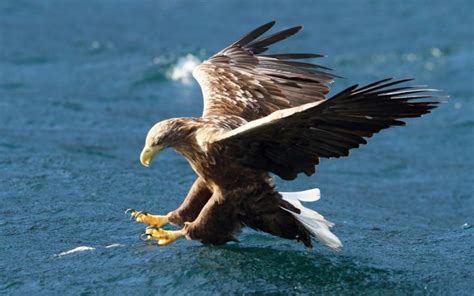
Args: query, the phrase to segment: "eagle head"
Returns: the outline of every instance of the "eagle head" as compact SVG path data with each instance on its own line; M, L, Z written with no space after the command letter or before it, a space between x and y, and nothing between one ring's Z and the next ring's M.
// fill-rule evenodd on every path
M170 147L175 148L184 142L188 134L189 136L190 128L188 124L187 124L190 119L182 118L175 118L162 121L154 125L149 131L146 138L144 147L141 153L140 158L141 165L148 167L155 156L162 150Z

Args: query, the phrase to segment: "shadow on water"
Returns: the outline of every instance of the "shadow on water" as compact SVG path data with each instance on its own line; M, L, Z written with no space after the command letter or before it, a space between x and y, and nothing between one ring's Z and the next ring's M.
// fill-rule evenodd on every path
M238 245L227 245L222 247L208 247L204 246L178 251L174 260L180 261L184 265L179 268L179 272L171 265L164 267L162 256L154 257L148 264L148 270L158 268L162 272L164 268L170 268L170 272L174 273L173 280L163 287L170 292L179 286L182 293L182 287L186 284L187 289L217 293L221 292L248 293L275 292L288 294L298 293L348 292L354 289L360 292L379 292L384 290L411 291L415 289L414 285L397 282L392 278L394 271L388 271L363 265L350 257L319 254L312 251L281 250L265 247L242 247Z

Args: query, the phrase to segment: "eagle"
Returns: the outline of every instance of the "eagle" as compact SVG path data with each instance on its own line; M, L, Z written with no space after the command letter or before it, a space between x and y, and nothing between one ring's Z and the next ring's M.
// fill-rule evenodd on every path
M201 87L204 103L202 117L171 118L155 124L148 132L140 158L141 164L148 167L159 152L167 148L172 148L184 157L198 176L181 205L166 215L156 215L132 209L127 210L137 222L148 224L142 239L155 241L162 246L168 245L180 238L199 241L204 244L220 245L232 241L238 242L236 236L244 226L283 238L298 241L311 248L314 239L333 250L340 250L343 244L331 230L334 224L312 209L305 207L302 202L317 201L321 195L317 188L300 192L279 192L274 184L274 174L285 180L293 180L300 174L313 175L321 158L337 158L349 155L350 150L367 143L367 138L384 129L406 125L401 119L419 117L430 112L439 102L433 92L437 90L408 84L412 79L397 80L389 78L361 86L353 85L328 98L329 86L338 76L332 73L332 69L305 61L305 59L324 57L320 54L298 53L266 54L268 47L299 32L303 26L297 26L264 36L274 25L272 21L253 30L197 66L192 73ZM167 224L177 225L180 230L167 230L161 227Z

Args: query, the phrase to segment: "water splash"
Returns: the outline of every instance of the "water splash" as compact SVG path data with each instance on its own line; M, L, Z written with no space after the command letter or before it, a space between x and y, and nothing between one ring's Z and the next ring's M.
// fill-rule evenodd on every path
M124 245L119 243L116 243L112 244L105 246L106 249L118 247L123 247Z
M62 252L56 255L58 257L60 257L74 253L79 252L94 250L95 250L95 248L87 246L81 246L64 252Z
M167 74L168 78L174 81L179 81L185 84L190 84L192 81L192 73L195 67L199 65L201 62L197 57L191 54L187 54L187 55L178 59L176 64L171 67Z

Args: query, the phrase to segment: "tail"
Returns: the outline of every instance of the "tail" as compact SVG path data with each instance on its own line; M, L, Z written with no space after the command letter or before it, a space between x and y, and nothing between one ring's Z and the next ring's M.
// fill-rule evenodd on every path
M280 192L283 199L301 211L297 213L281 207L286 211L290 212L311 234L313 236L320 242L333 250L338 251L342 248L342 243L329 229L335 225L331 222L326 220L322 215L311 209L304 207L301 203L301 201L310 202L316 201L320 199L320 190L317 188L300 192Z

